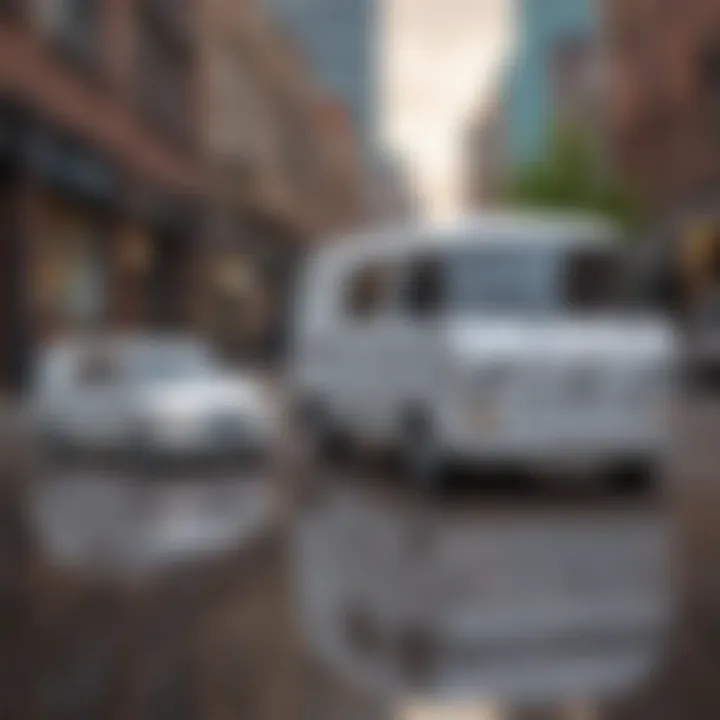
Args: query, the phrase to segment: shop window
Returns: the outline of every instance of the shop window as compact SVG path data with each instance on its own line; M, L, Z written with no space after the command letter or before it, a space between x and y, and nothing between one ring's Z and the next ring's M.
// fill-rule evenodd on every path
M67 327L95 327L105 319L107 296L107 252L102 222L94 216L65 203L49 205L42 243L42 259L37 270L36 290L44 320L50 323L50 330L55 331Z

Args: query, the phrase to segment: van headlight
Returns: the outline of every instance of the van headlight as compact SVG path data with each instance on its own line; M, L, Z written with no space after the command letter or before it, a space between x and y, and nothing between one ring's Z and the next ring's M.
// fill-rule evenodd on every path
M501 389L508 381L510 373L510 369L508 365L504 363L496 363L477 369L474 373L472 385L473 385L473 397L483 399L494 398Z
M646 411L651 413L653 417L666 418L670 409L674 392L674 385L675 379L674 372L666 366L648 366L636 369L628 375L620 391L626 403L630 406L637 404Z
M674 379L672 369L664 365L655 365L641 368L632 373L630 381L630 389L635 391L633 394L637 396L654 398L666 395L672 389Z

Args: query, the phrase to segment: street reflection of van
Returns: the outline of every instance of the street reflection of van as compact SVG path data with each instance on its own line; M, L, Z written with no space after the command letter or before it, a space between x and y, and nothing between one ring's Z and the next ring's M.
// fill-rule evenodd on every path
M667 443L664 410L671 386L675 347L672 331L664 320L628 306L623 257L615 228L598 220L552 216L491 215L469 219L447 228L404 228L349 238L325 246L309 260L300 284L293 369L294 390L308 433L319 450L331 450L353 440L394 447L413 476L428 482L436 480L448 461L507 463L529 467L578 460L612 472L599 474L634 489L648 486Z

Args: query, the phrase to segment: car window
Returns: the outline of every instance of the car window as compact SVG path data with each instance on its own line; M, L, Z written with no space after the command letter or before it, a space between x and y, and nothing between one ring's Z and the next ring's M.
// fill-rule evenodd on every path
M392 298L393 280L391 269L388 265L379 263L372 263L359 268L352 273L348 280L344 296L343 311L347 317L357 320L366 320L377 316L389 307Z
M76 370L75 377L76 384L88 387L107 386L118 384L122 376L120 364L112 352L108 351L99 350L86 353L80 356Z
M37 395L55 394L65 392L72 382L74 364L74 359L68 351L53 350L45 353L39 359L35 374L33 392Z
M428 317L433 316L440 312L446 301L446 289L447 275L444 263L438 258L431 256L426 256L412 261L409 267L401 301L405 311L414 317Z
M175 343L158 343L136 348L127 354L126 362L127 372L131 379L138 382L165 382L200 379L221 371L220 361L205 347L201 345Z

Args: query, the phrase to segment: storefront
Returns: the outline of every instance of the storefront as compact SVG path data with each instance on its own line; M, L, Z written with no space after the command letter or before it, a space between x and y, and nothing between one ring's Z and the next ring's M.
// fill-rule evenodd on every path
M130 272L137 297L141 297L142 313L137 319L141 325L160 330L194 329L197 324L201 265L198 245L196 241L201 220L201 211L196 199L166 192L154 186L138 183L129 195L129 215L132 229L126 240L123 268Z
M96 329L188 327L192 325L198 203L138 181L117 158L108 157L86 142L17 109L4 108L0 102L0 358L0 386L13 390L25 387L38 350L43 341Z
M204 311L204 326L221 352L231 361L246 361L257 357L265 341L268 323L267 315L268 307L267 288L263 280L253 236L242 212L234 212L216 208L212 216L208 218L208 242L204 280L207 290Z
M51 128L36 126L28 137L32 201L28 221L33 236L29 238L31 322L37 339L41 340L107 326L111 304L113 242L121 207L121 186L119 173L108 160L86 145Z
M702 202L697 201L683 207L672 216L661 219L641 247L641 281L648 294L656 304L682 317L692 313L708 297L720 292L720 202L715 202L712 197Z
M110 302L113 219L99 209L57 192L42 191L37 223L36 253L31 282L36 324L41 337L48 338L100 328L107 324Z

